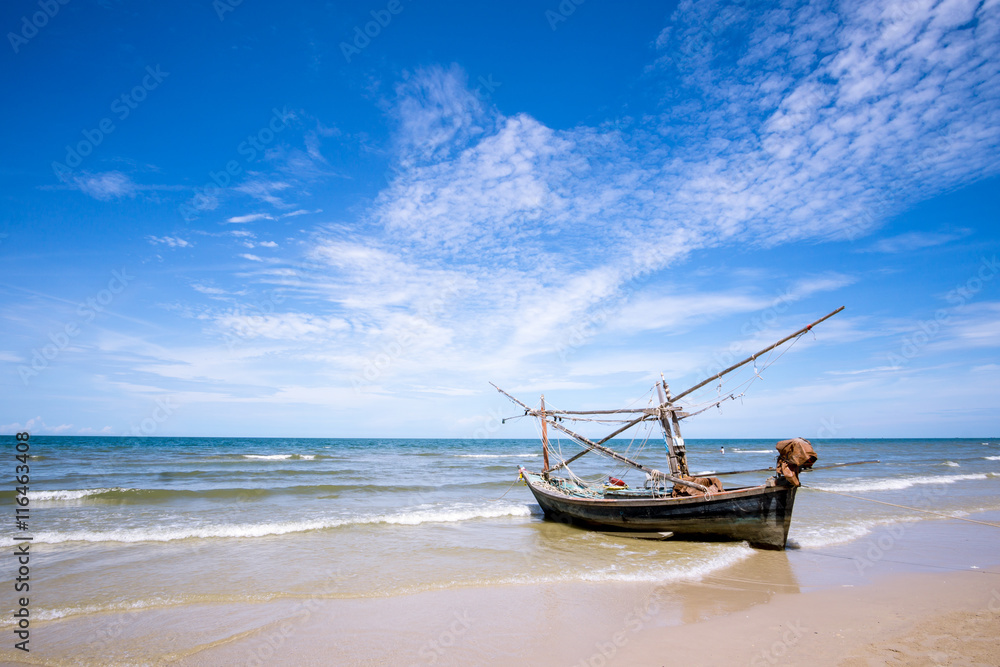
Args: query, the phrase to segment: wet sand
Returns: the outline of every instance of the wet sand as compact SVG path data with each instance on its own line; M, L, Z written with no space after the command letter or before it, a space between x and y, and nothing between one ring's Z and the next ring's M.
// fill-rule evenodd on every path
M837 547L757 553L749 559L697 581L671 585L582 583L452 589L387 598L359 599L286 599L256 604L198 605L64 619L33 625L31 664L324 665L513 665L662 665L683 663L765 665L1000 664L1000 529L954 521L929 521L882 528L865 537ZM2 646L3 659L20 658ZM998 516L978 515L980 519L996 522Z

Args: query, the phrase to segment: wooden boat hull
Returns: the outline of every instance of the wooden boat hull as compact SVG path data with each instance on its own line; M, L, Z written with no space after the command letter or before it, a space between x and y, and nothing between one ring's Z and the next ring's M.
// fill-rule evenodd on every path
M675 539L715 541L747 541L751 546L770 549L785 549L797 487L781 485L748 487L700 497L659 498L648 497L635 499L578 497L560 492L544 482L539 475L524 471L524 478L547 519L606 530L637 532L672 532Z

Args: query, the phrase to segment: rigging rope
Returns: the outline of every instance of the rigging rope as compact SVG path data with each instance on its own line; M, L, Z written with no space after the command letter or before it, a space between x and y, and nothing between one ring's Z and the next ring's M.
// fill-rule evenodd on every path
M791 340L788 345L783 347L777 357L771 359L777 348L770 350L762 361L762 365L758 370L756 357L753 361L753 375L737 384L729 392L729 396L722 396L722 390L724 386L729 384L730 380L720 378L717 387L717 397L688 405L688 410L693 411L719 405L722 401L741 397L746 394L752 384L758 379L763 380L761 374L778 361L791 349L806 332L803 333ZM741 394L735 394L742 389Z
M507 489L499 498L493 499L492 498L491 502L497 502L503 499L520 479L520 475Z
M1000 524L996 524L947 514L883 501L843 493L817 487L803 485L804 488L820 491L854 499L867 501L899 508L918 512L922 512L947 518L1000 528Z

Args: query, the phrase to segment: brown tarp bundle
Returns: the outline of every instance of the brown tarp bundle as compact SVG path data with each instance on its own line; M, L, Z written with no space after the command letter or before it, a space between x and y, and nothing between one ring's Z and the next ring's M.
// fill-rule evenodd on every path
M791 485L797 487L801 485L797 474L802 470L810 468L818 458L809 441L803 438L795 438L781 441L776 444L779 455L776 468L778 473L784 476Z
M717 477L694 477L686 476L681 478L683 479L707 487L709 493L718 493L724 491L722 483ZM678 484L674 484L672 497L687 496L702 496L704 493L694 488Z

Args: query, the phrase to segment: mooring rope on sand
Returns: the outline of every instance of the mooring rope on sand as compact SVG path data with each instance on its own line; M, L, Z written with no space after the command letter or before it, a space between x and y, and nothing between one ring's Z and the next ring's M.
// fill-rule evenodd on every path
M1000 528L1000 524L993 523L960 517L947 514L899 504L876 500L869 498L847 494L817 487L803 485L803 488L820 491L854 499L866 501L918 512L922 512L939 516L950 519L959 520L993 527Z

